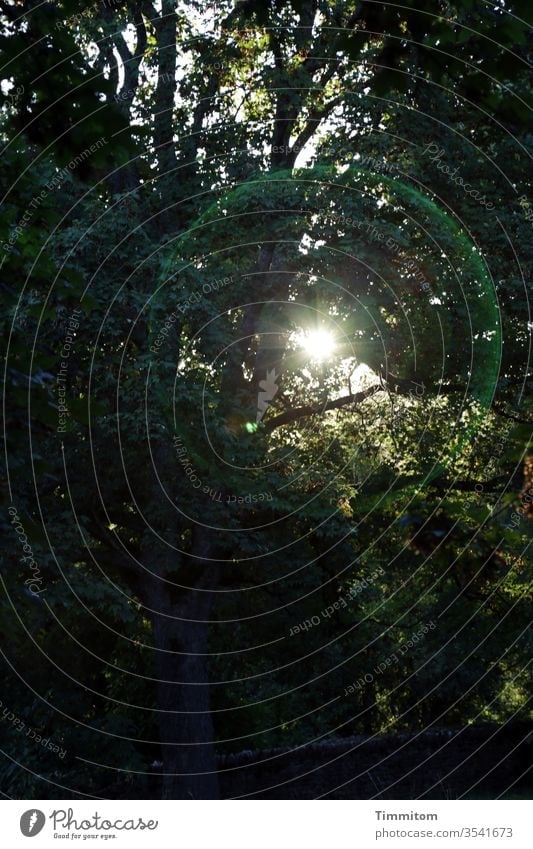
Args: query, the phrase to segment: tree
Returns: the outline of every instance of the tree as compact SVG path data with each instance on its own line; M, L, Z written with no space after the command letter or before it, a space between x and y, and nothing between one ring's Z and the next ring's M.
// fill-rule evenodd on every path
M95 756L95 736L87 733L80 744L87 773L78 792L90 792L102 781L94 762L141 770L147 757L163 761L165 798L217 798L214 738L224 748L239 732L241 714L247 733L264 741L269 727L282 743L284 718L298 716L291 731L296 741L329 728L379 730L394 722L435 721L443 715L477 717L483 700L459 695L492 665L496 670L482 692L488 703L503 686L513 706L523 699L522 649L501 659L491 634L494 620L515 616L503 638L509 646L526 618L521 594L525 524L506 530L509 508L477 541L478 485L491 500L508 484L515 499L521 485L519 468L528 418L514 400L526 340L517 282L507 296L505 332L517 336L500 370L500 312L490 274L505 275L512 252L502 235L494 242L480 213L479 198L495 203L491 145L522 169L524 86L510 49L523 51L525 24L503 8L481 13L465 0L433 13L370 3L237 2L213 22L202 4L163 0L157 7L148 2L101 3L78 17L64 3L65 20L25 4L31 34L3 3L8 61L30 43L48 73L51 54L58 99L73 86L88 95L74 99L64 153L42 164L47 141L65 137L45 88L33 102L27 71L12 81L25 91L5 127L18 127L30 144L31 181L10 188L14 210L27 205L40 169L49 180L88 143L108 139L45 203L69 212L48 221L47 254L41 254L40 217L24 230L9 258L18 279L27 274L36 292L28 306L38 359L15 348L15 426L25 420L18 373L31 385L35 443L12 446L23 478L31 457L36 482L16 482L27 526L51 551L42 562L50 592L44 609L28 597L28 621L37 620L50 667L58 649L50 638L56 604L65 612L69 640L55 666L76 669L74 643L82 643L83 661L70 688L88 688L72 715L113 745L108 757ZM320 656L333 692L339 692L436 614L439 582L449 603L461 596L445 628L467 630L472 611L480 607L487 652L455 677L452 688L421 706L403 682L416 653L382 673L350 703L326 711L322 688L314 692L307 650ZM460 152L480 194L461 197L437 155L443 145L451 160ZM66 422L59 418L60 356L75 307L82 311L66 369ZM519 239L528 222L507 184L508 229ZM495 437L505 440L500 471L488 477L486 456ZM389 133L405 138L417 128L418 148L391 147ZM349 599L335 623L321 614L340 598ZM271 674L282 639L288 658L278 678ZM250 651L243 664L223 626L235 623L235 644ZM288 639L292 628L316 616L321 624ZM330 340L334 353L308 352L311 345ZM406 588L404 572L415 557L421 560ZM430 634L420 651L426 661L436 647ZM97 653L88 648L101 630L107 636ZM59 684L49 700L54 708L65 700ZM441 669L421 676L430 692ZM473 150L468 136L475 132L484 153ZM368 594L353 590L373 574ZM354 614L363 620L359 635L352 636ZM435 114L449 127L436 137ZM54 284L44 310L39 304L52 279ZM377 599L385 592L393 597L383 611ZM374 550L383 523L391 532ZM218 681L243 679L227 692ZM25 666L22 637L15 664ZM504 438L500 416L513 424ZM373 648L386 628L385 647ZM509 709L503 698L495 718ZM503 532L510 550L499 549Z

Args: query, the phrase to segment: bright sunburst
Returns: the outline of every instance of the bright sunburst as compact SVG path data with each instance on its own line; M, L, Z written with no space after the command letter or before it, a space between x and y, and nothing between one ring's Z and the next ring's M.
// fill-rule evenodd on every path
M335 341L333 335L325 329L313 329L315 330L302 331L298 338L298 342L310 357L316 361L321 362L329 358L333 353L335 349Z

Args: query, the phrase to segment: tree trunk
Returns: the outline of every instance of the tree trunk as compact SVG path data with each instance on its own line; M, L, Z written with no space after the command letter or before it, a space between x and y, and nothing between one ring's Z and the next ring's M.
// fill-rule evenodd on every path
M208 625L206 621L210 610L212 593L195 589L187 593L178 604L169 604L168 591L159 594L168 596L158 605L160 612L176 618L168 619L161 615L154 615L154 641L157 652L157 705L163 765L163 799L218 799L218 780L216 770L213 723L210 714L208 668Z
M211 548L208 531L199 525L193 526L191 552L187 556L172 548L179 542L178 519L173 509L164 509L155 481L149 489L151 522L144 539L142 589L143 601L152 620L155 661L157 707L163 766L163 799L214 799L218 797L213 725L210 712L208 669L208 621L215 589L219 579L219 564L210 560ZM156 466L164 472L170 470L172 458L168 446L158 445L155 450ZM162 543L158 535L169 543Z

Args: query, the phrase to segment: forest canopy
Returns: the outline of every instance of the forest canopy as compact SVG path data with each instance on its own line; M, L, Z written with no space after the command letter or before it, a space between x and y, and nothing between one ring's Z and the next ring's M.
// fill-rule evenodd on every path
M529 5L525 0L379 3L368 0L220 0L103 0L88 3L5 0L0 6L2 172L1 283L3 296L5 477L2 486L3 559L0 628L2 640L2 789L11 798L214 798L236 794L218 768L224 757L369 737L483 726L529 729L532 477L531 224Z

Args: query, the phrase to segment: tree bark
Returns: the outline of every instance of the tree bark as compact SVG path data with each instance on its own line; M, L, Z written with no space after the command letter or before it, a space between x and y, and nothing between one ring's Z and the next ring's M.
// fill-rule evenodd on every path
M171 506L162 508L160 492L155 485L149 489L155 516L146 532L143 548L143 601L151 618L155 657L156 699L163 766L162 797L166 799L217 799L218 794L213 725L210 710L208 656L209 617L215 590L219 579L219 564L210 560L212 546L206 530L200 525L193 526L190 556L181 554L169 545L160 541L155 532L174 546L179 542L178 519ZM156 461L157 468L168 469L172 460L166 447L158 446Z
M208 625L206 621L210 610L212 593L195 589L188 593L179 604L168 604L167 592L160 593L160 614L175 617L169 620L162 615L154 615L153 635L157 653L156 667L158 680L157 693L158 716L163 766L163 780L162 797L166 799L218 799L218 780L216 769L213 723L210 712L208 664Z
M152 19L156 30L158 57L158 75L155 100L153 130L154 142L158 165L158 186L162 206L161 219L162 233L171 232L176 229L176 210L166 208L178 199L180 184L176 171L177 163L174 139L175 128L174 121L174 102L176 87L177 54L176 50L177 24L176 5L175 0L162 0L161 15Z

